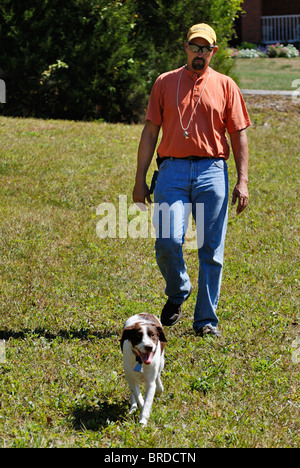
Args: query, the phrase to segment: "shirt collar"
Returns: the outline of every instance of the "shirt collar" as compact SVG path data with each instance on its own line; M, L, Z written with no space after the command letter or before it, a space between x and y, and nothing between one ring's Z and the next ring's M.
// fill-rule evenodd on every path
M196 82L198 80L202 81L204 77L205 78L210 69L210 67L208 67L203 75L199 76L194 72L191 71L187 69L187 65L185 65L185 73L184 73L187 77Z

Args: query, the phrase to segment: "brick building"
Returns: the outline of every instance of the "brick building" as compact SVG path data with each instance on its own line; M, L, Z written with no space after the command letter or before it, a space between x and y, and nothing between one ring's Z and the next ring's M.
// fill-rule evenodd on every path
M244 13L242 14L237 27L239 39L242 42L262 43L265 44L280 42L287 43L300 43L300 0L244 0L243 5Z

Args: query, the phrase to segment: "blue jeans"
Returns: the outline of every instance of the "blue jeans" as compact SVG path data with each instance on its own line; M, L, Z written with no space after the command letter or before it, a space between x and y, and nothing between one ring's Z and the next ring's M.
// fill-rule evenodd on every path
M155 202L153 220L156 233L156 259L161 272L166 282L166 294L171 302L175 304L181 304L188 298L191 289L191 285L183 255L182 247L185 239L189 215L191 210L195 221L198 238L199 275L198 280L198 293L194 316L194 328L197 332L201 327L210 324L217 327L218 319L216 313L221 287L224 248L227 224L228 208L228 175L226 162L222 159L187 160L183 159L170 158L163 161L160 167L154 195Z

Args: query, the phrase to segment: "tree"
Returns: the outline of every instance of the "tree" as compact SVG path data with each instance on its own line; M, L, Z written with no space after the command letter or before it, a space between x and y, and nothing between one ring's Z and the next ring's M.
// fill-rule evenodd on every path
M2 108L2 112L9 115L32 115L45 117L81 119L98 118L113 122L138 122L144 115L148 98L153 82L160 73L182 65L185 60L183 44L190 26L198 22L207 22L215 28L219 39L220 49L212 65L220 71L230 73L230 63L222 51L231 37L233 21L240 8L241 0L67 0L28 0L19 3L12 0L0 0L0 67L7 86L7 102Z

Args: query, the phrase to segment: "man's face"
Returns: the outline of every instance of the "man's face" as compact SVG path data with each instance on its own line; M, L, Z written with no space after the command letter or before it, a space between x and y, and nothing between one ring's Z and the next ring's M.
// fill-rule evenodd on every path
M202 51L196 52L196 53L191 50L190 49L187 42L185 42L185 48L187 55L188 64L188 69L198 74L203 74L206 70L211 60L218 48L219 47L215 47L211 52L206 53L202 53ZM195 38L190 41L190 43L200 46L210 46L209 42L202 38Z

